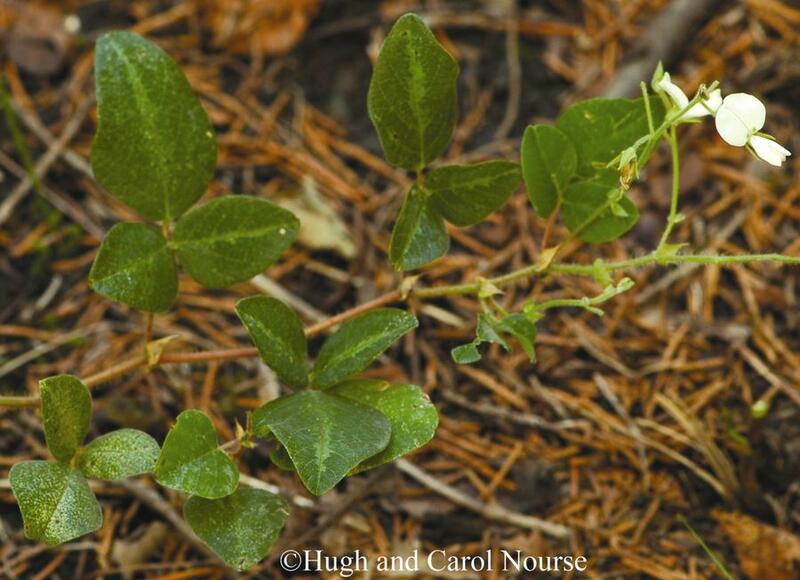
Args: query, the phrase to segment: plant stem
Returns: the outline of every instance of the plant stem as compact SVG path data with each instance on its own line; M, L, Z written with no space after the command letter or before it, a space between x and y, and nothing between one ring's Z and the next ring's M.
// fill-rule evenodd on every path
M775 253L765 254L718 255L709 254L687 255L658 255L654 252L643 256L622 261L592 264L555 263L543 270L537 265L530 265L504 275L488 279L482 283L502 287L536 275L557 274L585 276L595 276L598 268L610 273L653 265L687 264L702 264L725 265L766 262L794 265L800 265L800 256L789 256ZM190 352L165 353L159 360L159 364L171 364L244 359L258 357L258 350L252 346L231 349ZM315 336L358 315L375 308L405 300L409 297L397 290L393 290L365 303L361 304L307 328L306 336ZM83 379L88 388L99 385L147 365L147 358L143 355L138 355ZM436 286L414 290L409 295L422 299L477 294L483 285L479 282L443 286ZM35 396L0 396L0 407L34 407L39 405L39 398ZM571 302L563 305L578 305ZM557 307L563 304L552 304Z
M680 189L680 173L679 150L675 127L673 125L667 133L667 139L670 145L671 156L672 160L672 186L670 207L670 211L667 220L667 224L661 238L655 253L661 254L668 241L674 227L679 222L678 215L678 204Z
M17 408L35 407L39 405L39 398L36 396L0 396L0 407Z

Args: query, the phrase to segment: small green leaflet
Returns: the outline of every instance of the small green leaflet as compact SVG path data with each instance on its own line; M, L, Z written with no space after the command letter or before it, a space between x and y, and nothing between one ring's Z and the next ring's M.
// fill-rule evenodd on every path
M537 334L535 323L523 314L518 313L509 315L499 321L498 328L515 338L523 350L528 356L531 363L536 362L535 345L535 341Z
M578 155L578 173L584 177L590 177L594 172L597 164L604 165L613 159L621 152L630 147L639 139L649 134L649 130L643 98L633 100L596 98L580 102L566 109L557 121L556 128L566 135L574 146ZM650 102L655 124L657 128L664 120L664 106L657 97L651 97Z
M266 200L244 195L232 195L215 199L188 212L177 221L172 242L181 263L192 278L209 288L220 288L248 280L273 264L296 239L300 223L292 213Z
M321 495L330 490L364 460L375 455L387 447L392 430L391 423L383 414L367 406L321 391L301 391L270 402L255 411L253 415L253 428L256 435L263 436L271 432L285 448L306 488L315 495Z
M593 179L577 182L570 185L565 193L561 214L566 227L583 241L596 244L611 241L625 234L637 223L639 216L638 210L631 200L620 191L617 172L613 170L604 170L596 175Z
M149 434L133 429L122 429L100 436L92 441L78 453L77 466L86 477L101 479L111 481L153 472L160 450L158 443Z
M218 447L217 434L210 419L199 410L187 410L180 414L165 440L155 468L156 480L163 486L193 494L209 499L216 499L233 493L238 485L239 473L232 459Z
M522 172L529 198L536 212L543 217L548 217L558 205L570 180L577 173L578 157L575 147L566 135L557 128L545 125L528 126L524 133L521 145L521 158Z
M184 517L191 528L204 542L230 566L240 571L246 570L265 557L287 520L289 513L287 503L278 496L263 490L246 488L240 488L232 494L220 499L210 500L195 496L190 497L185 504L183 511Z
M160 48L136 34L125 31L115 31L102 35L96 45L95 62L98 126L91 152L91 165L96 178L110 193L149 219L168 221L181 215L203 195L215 169L217 149L212 126L203 108L177 64Z
M454 361L459 364L472 364L482 359L478 346L485 342L498 344L508 351L512 350L509 343L503 335L508 335L516 340L528 356L532 363L536 361L535 350L536 327L534 322L523 314L517 313L506 315L502 318L497 319L487 314L479 314L476 330L476 338L471 342L457 347L451 350L451 355Z
M102 526L102 513L101 508L82 473L63 463L40 461L27 461L13 465L9 477L12 490L22 513L26 537L41 541L49 546L57 545L94 531Z
M519 165L510 161L496 160L466 165L450 165L433 169L425 177L425 188L430 194L429 205L435 212L448 221L460 227L476 224L503 206L520 183L520 172Z
M260 296L255 296L240 300L236 305L236 312L250 335L265 363L277 374L280 379L296 389L304 388L308 382L308 368L306 340L302 325L296 313L290 308L275 298Z
M362 371L382 353L405 334L419 325L415 316L403 310L395 308L381 308L366 312L345 323L333 334L323 344L316 361L312 381L314 386L321 389L326 389Z
M141 223L126 222L115 225L108 233L102 244L89 274L89 284L94 291L111 299L146 312L163 312L168 310L176 299L178 288L177 272L173 255L161 233L152 226Z
M92 406L91 396L86 385L74 376L66 375L60 375L47 378L39 382L39 388L45 437L48 447L55 458L68 463L82 443L88 431L91 418Z
M415 269L423 266L446 254L450 245L450 239L443 219L431 208L427 195L418 186L412 186L406 196L393 230L390 242L389 255L390 262L399 271L406 271Z
M390 384L385 381L370 379L348 381L332 388L329 392L371 407L383 414L391 424L391 436L388 445L384 450L361 463L355 471L360 472L389 462L424 445L433 438L438 424L438 413L428 397L418 386L409 384Z
M411 171L419 170L444 152L450 140L457 118L457 104L456 83L459 67L449 53L442 48L424 22L416 15L406 14L396 22L383 44L373 72L368 93L368 113L378 133L387 162Z
M454 362L458 364L471 364L480 361L482 357L475 342L470 342L451 349L451 356Z

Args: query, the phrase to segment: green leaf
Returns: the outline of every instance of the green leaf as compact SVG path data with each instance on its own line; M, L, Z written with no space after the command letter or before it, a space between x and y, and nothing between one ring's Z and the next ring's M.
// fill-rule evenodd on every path
M321 391L301 391L270 402L255 411L253 415L254 432L261 436L270 431L286 449L301 479L308 490L315 495L321 495L330 490L361 462L385 449L391 436L391 424L383 414L367 406Z
M287 504L281 497L263 490L246 488L241 488L225 498L210 500L194 496L189 498L183 508L184 518L195 533L217 554L230 566L240 571L246 570L265 557L287 520L289 513Z
M496 319L486 314L479 314L476 329L476 337L479 343L488 342L501 345L507 351L511 350L508 343L500 334L501 330Z
M245 281L262 272L279 258L297 237L299 222L292 213L268 201L250 196L235 195L218 198L191 210L178 220L173 235L173 244L181 263L192 278L209 288L221 288Z
M295 467L285 448L281 445L279 445L270 451L269 457L272 463L282 470L292 472L296 471Z
M108 233L102 244L89 274L89 284L94 291L109 298L146 312L163 312L169 309L175 301L178 289L178 280L174 258L162 234L150 225L126 222L115 225Z
M396 22L383 44L373 72L368 93L368 113L378 133L387 162L411 171L419 170L444 152L450 140L457 118L456 80L459 72L458 65L448 52L444 50L422 20L417 15L407 14Z
M102 526L102 511L83 474L65 464L45 461L27 461L13 465L10 471L10 485L19 505L22 515L26 537L41 541L50 546L57 545L94 531Z
M458 364L471 364L479 361L482 357L477 347L479 343L471 342L451 349L451 356L454 362Z
M545 125L528 126L524 133L521 145L521 156L522 172L529 198L539 216L548 217L562 199L565 190L570 180L576 173L578 162L577 150L568 137L557 128Z
M514 337L527 355L532 363L536 361L535 348L535 342L537 334L536 325L529 319L524 314L510 314L498 322L497 328Z
M210 419L199 410L186 410L179 415L175 424L167 435L155 467L156 479L161 485L210 499L215 499L229 495L234 492L238 484L239 473L232 459L218 447L217 434Z
M121 429L101 436L95 439L79 452L77 460L77 467L88 477L112 481L147 473L152 473L160 453L160 448L156 440L146 433L133 429Z
M472 225L484 220L487 216L501 208L518 186L520 181L520 166L512 161L496 160L468 165L450 165L434 169L425 176L425 189L430 193L429 204L433 210L446 220L460 227Z
M407 194L392 233L389 251L389 258L393 266L399 271L405 271L415 269L423 266L446 254L449 248L450 240L444 221L436 212L432 211L426 194L414 185Z
M578 155L578 172L586 178L595 171L595 164L606 164L625 149L630 147L640 138L649 134L646 112L643 98L633 100L596 98L580 102L566 109L558 119L556 127L565 134L576 148ZM664 118L664 106L657 97L651 97L650 102L655 126L660 125Z
M45 439L48 447L55 458L68 463L82 443L88 432L92 410L91 394L85 384L72 375L59 375L40 380L39 385Z
M102 35L96 44L95 67L98 125L91 151L91 163L95 177L110 193L146 217L155 220L168 220L180 216L202 196L215 170L217 149L212 126L203 108L177 64L160 48L134 33L123 31L115 31Z
M615 170L605 170L590 180L576 182L569 186L566 192L562 209L562 218L567 228L585 242L592 243L603 243L616 239L631 229L639 219L638 210L630 199L620 191ZM623 210L624 216L619 210Z
M236 312L250 335L264 361L278 376L284 382L297 389L304 388L308 382L307 346L303 327L296 313L277 299L263 296L255 296L240 300L236 305Z
M314 386L321 389L330 387L362 371L374 361L377 357L408 332L419 325L415 316L403 310L395 308L381 308L369 311L345 323L333 334L323 344L316 361L312 381Z
M391 424L391 435L388 446L382 451L366 460L356 468L357 473L389 462L407 453L424 445L433 438L438 424L438 412L426 394L417 386L409 384L390 384L384 381L372 379L347 381L333 388L328 392L363 404L373 408L383 414Z

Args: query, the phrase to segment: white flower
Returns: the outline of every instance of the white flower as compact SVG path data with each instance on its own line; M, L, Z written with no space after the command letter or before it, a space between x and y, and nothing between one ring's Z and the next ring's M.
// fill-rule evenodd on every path
M780 167L787 157L792 153L776 142L770 139L755 134L750 140L750 144L756 155L769 164Z
M780 166L787 156L792 155L789 151L774 141L758 134L765 124L766 110L762 102L754 96L744 93L735 93L725 97L717 112L715 122L717 130L722 138L729 144L735 146L749 146L756 155L763 160L775 166Z
M709 94L709 98L695 104L679 118L682 120L695 119L715 113L721 104L722 100L720 89L716 89ZM673 83L669 73L665 72L660 80L656 84L657 88L667 93L675 104L679 111L685 109L689 103L689 99L679 86Z

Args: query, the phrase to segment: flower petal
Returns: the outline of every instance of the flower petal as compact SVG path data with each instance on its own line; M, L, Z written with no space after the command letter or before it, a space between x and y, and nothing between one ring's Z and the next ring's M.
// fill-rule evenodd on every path
M792 153L776 142L761 136L753 136L749 141L755 152L761 159L774 166L781 166L787 157Z
M753 96L745 93L735 93L725 97L717 112L716 119L716 126L719 133L724 140L733 146L744 146L752 134L761 129L765 123L766 110L762 102Z
M766 110L764 104L758 99L752 95L745 93L735 93L725 97L722 104L732 111L748 128L752 132L758 131L765 125Z
M723 101L720 89L716 89L709 94L709 98L705 102L706 106L713 111L715 115L719 108L722 105Z
M660 89L667 93L676 105L679 110L681 110L687 106L689 101L686 95L676 84L672 83L669 73L665 72L661 80L655 85Z

